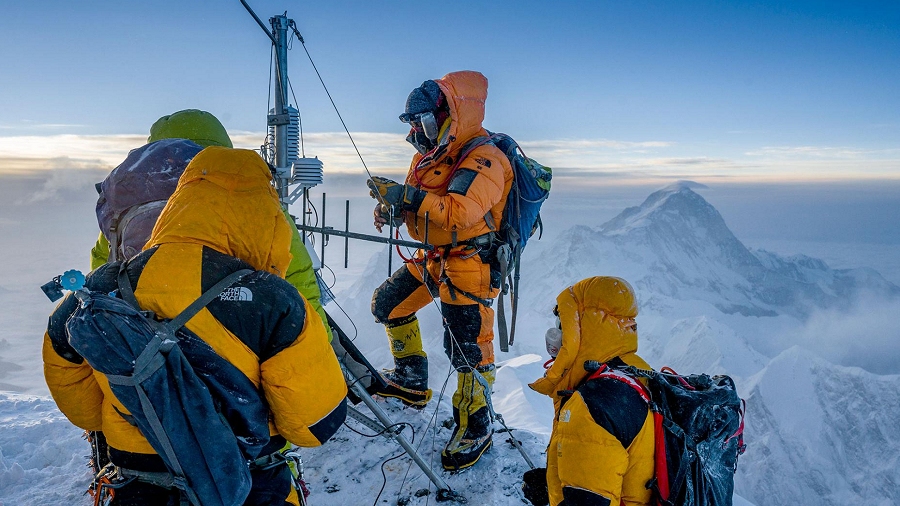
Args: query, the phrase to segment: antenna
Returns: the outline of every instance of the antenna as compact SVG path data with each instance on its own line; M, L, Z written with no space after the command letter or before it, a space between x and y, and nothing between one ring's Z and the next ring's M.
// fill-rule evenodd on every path
M295 21L288 18L286 13L270 18L271 32L253 11L245 0L240 1L273 43L274 65L274 105L267 117L268 132L266 145L261 154L274 168L275 187L282 205L286 208L302 196L303 200L302 223L297 224L305 244L309 234L321 234L323 246L330 235L352 239L427 250L433 250L434 246L422 242L402 240L394 237L394 226L390 227L388 237L349 232L349 200L347 206L348 219L344 230L326 227L324 221L325 198L324 194L320 226L311 226L306 224L306 211L309 198L309 189L324 182L323 163L316 157L299 156L300 130L299 110L288 104L288 93L290 89L287 54L289 33L293 33L305 48L305 41L297 29ZM345 246L344 266L347 266L348 251ZM319 79L331 99L330 93L316 70ZM388 275L392 273L391 256L388 265ZM311 256L315 256L315 252L309 248ZM333 99L332 104L340 117ZM324 257L319 261L324 265ZM311 56L310 61L315 69Z

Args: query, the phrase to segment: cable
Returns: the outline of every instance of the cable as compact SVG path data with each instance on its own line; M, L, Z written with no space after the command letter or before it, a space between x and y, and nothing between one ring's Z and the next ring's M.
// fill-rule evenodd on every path
M355 324L355 323L349 315L339 303L336 298L333 301L335 305L339 308L342 314L344 314L347 319L353 327L353 337L349 340L354 343L358 336L358 329Z
M327 271L331 274L332 280L331 284L327 283L326 282L326 286L330 289L332 289L336 284L336 273L328 265L323 263L321 268L327 269Z
M400 426L400 427L409 427L412 432L412 441L415 442L415 429L410 423L406 422L399 422L395 423L383 428L382 430L375 434L367 434L354 429L348 425L346 421L342 424L351 431L364 437L370 438L374 438L382 435L386 432L390 431L392 428Z
M416 434L414 426L407 422L401 422L395 423L386 427L379 432L372 435L361 432L349 426L346 421L342 424L353 432L367 438L374 438L384 434L395 427L401 427L400 431L401 433L403 429L402 427L409 427L412 433L412 439L411 444L415 444ZM373 503L373 506L377 505L377 503L386 486L387 478L384 467L387 463L397 459L405 455L405 451L404 451L383 461L381 465L381 470L383 481L381 488Z
M431 451L429 455L429 465L433 464L433 458L436 439L437 425L437 416L440 404L445 394L449 380L455 370L451 365L448 369L448 373L444 381L440 392L438 398L436 407L429 422L426 426L426 430L430 427L435 427L432 431L431 446ZM407 473L404 477L404 484L411 467L411 462L407 469ZM424 442L424 438L416 448L417 453ZM430 491L433 484L429 479L428 484L428 490ZM430 501L430 493L426 500L426 506L427 506ZM403 486L401 483L401 491Z
M331 95L306 46L304 40L292 19L288 27L293 29L306 54L336 113L364 168L369 180L373 179L372 175L367 166L344 120ZM384 205L388 205L382 196L379 194L376 198Z
M384 467L387 463L403 456L406 452L402 452L382 462L381 467L381 471L383 478L383 482L382 486L373 503L373 506L376 506L381 495L386 487L387 479Z

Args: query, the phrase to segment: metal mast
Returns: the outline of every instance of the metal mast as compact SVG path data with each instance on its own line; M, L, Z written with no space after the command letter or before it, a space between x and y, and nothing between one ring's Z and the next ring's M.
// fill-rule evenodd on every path
M289 193L289 185L291 181L291 167L288 152L288 127L290 123L290 118L287 108L287 93L288 87L287 64L287 38L289 19L284 15L277 15L269 19L271 25L275 57L275 83L274 112L268 116L268 125L274 128L276 180L276 188L279 198L283 203L287 200Z

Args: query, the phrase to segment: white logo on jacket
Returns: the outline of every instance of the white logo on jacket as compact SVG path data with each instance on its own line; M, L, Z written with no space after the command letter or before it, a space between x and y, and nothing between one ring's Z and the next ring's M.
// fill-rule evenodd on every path
M218 299L225 301L253 301L253 295L249 288L243 287L233 287L225 289L219 296Z

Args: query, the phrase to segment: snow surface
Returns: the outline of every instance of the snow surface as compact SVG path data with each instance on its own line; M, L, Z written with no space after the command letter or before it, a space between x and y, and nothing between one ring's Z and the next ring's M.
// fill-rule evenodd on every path
M720 214L686 183L652 193L641 206L629 208L608 222L576 226L559 233L554 241L531 241L525 254L516 343L509 354L499 353L494 404L533 461L543 464L552 419L551 401L526 387L543 373L544 329L552 325L555 296L568 285L591 275L618 275L630 281L639 295L640 352L655 368L666 364L681 372L729 373L735 380L740 393L747 400L746 453L741 457L736 478L735 505L777 505L900 504L900 427L896 422L900 405L900 338L893 317L900 309L900 289L870 269L832 269L823 261L800 255L784 256L745 247L728 228ZM82 494L87 482L87 445L47 397L0 392L0 504L89 504ZM372 504L384 482L385 488L377 504L429 505L435 501L433 487L406 456L385 462L401 450L385 437L365 437L350 430L373 432L350 419L333 440L321 448L302 450L313 504ZM16 317L4 318L0 350L0 389L40 393L40 347L34 335L52 306L30 285L15 282L26 279L26 273L16 273L0 287L0 302L22 308ZM437 306L422 309L420 318L435 399L424 411L405 409L394 401L379 401L395 421L412 424L421 454L439 471L439 453L450 432L442 423L451 418L450 398L456 383L442 350ZM385 367L391 361L383 330L368 313L371 294L387 274L387 249L379 249L367 263L359 263L335 288L341 308L327 307L374 364ZM461 473L440 475L473 504L521 505L520 478L528 465L500 431L481 463ZM882 355L881 361L854 360L863 350ZM26 337L33 343L26 349L21 343ZM72 268L50 262L52 269Z

